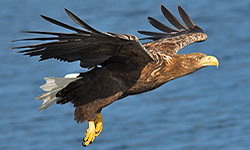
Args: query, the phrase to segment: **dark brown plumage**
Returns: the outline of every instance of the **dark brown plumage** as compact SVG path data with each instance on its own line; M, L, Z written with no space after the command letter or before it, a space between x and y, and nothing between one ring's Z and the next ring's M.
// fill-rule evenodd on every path
M65 24L48 17L41 15L42 18L54 24L76 32L77 33L63 33L32 31L26 31L24 32L39 34L50 35L53 37L25 39L22 40L29 40L52 41L40 44L16 47L12 49L26 49L19 52L31 56L40 56L40 61L53 58L63 61L71 62L80 60L80 66L84 68L89 68L90 71L82 73L74 77L66 78L45 78L47 83L41 87L48 92L38 97L38 99L43 99L45 103L39 108L43 110L55 102L59 104L64 104L70 101L76 107L74 115L77 122L89 121L89 128L86 135L85 142L85 146L94 141L94 136L98 136L101 131L102 125L102 119L99 115L102 108L117 100L130 95L142 93L156 88L169 81L191 73L206 66L218 66L218 60L212 56L207 56L201 53L181 54L176 53L189 44L206 40L207 36L200 27L194 24L185 11L178 5L178 10L185 26L177 19L162 5L161 9L164 16L176 29L167 26L152 17L148 17L149 23L162 32L138 31L139 33L150 36L142 39L150 39L154 41L143 44L133 35L125 34L103 33L89 26L75 15L66 9L65 10L72 20L87 30L82 30ZM93 120L95 124L93 129Z

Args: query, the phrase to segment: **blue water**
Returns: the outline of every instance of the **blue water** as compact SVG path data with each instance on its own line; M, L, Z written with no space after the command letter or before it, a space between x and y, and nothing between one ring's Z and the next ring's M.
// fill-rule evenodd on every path
M128 97L107 107L103 110L104 126L103 131L95 141L85 149L106 150L145 150L149 149L186 150L250 150L250 0L220 0L204 0L200 1L194 0L184 1L166 0L128 0L124 1L112 0L55 0L51 1L37 0L0 0L0 43L1 47L0 62L0 150L35 150L82 149L81 142L88 124L77 124L73 119L73 105L67 104L62 106L56 105L41 113L36 108L42 103L34 99L42 92L38 87L44 83L43 76L63 76L67 73L82 71L78 63L68 64L52 60L39 63L37 58L30 58L17 54L15 50L9 50L9 47L21 45L28 43L10 43L10 40L29 37L34 35L20 34L20 30L34 30L67 32L68 31L49 24L40 18L39 14L44 14L71 24L75 25L66 15L63 9L67 8L101 31L106 32L129 33L141 37L136 30L155 30L147 23L147 16L152 16L166 23L160 12L160 5L163 4L177 15L177 5L181 5L188 12L195 22L205 30L209 37L206 42L192 45L185 48L181 53L200 52L217 56L221 62L218 69L213 67L205 68L190 75L170 82L155 90L147 93Z

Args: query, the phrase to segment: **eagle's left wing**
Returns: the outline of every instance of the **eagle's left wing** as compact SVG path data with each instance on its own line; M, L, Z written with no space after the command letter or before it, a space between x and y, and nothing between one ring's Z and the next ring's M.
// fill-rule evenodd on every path
M149 23L156 28L162 32L141 31L137 31L140 33L148 36L150 37L143 38L139 40L153 40L153 42L150 42L143 45L144 46L148 49L152 49L161 51L167 54L175 54L184 47L192 43L205 41L207 38L207 36L201 28L194 24L190 17L188 15L183 9L182 7L178 6L178 10L181 17L185 24L184 26L167 8L162 5L161 6L161 10L166 19L175 27L178 29L175 29L167 26L155 19L151 17L148 17Z
M25 46L14 47L11 49L25 49L20 52L25 54L23 55L36 56L40 56L40 61L53 58L63 61L71 62L76 61L80 61L80 66L86 68L90 68L94 67L98 65L103 65L111 63L124 62L131 66L138 65L142 66L153 60L152 56L148 52L141 44L137 37L133 35L127 34L104 33L96 30L87 24L71 12L65 9L66 12L73 21L86 30L79 29L68 25L51 18L41 15L42 18L54 24L62 27L77 32L75 33L58 33L52 32L30 31L24 31L24 32L47 35L50 35L51 37L34 38L26 39L21 39L26 41L29 40L36 40L45 41L45 43L38 44ZM136 61L127 61L132 59ZM21 41L19 40L13 40L16 41Z

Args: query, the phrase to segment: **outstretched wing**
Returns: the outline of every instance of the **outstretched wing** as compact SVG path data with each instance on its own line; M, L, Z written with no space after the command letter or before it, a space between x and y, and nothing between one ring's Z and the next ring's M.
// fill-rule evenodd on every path
M194 24L190 17L188 15L183 9L182 7L178 6L178 10L181 17L185 24L184 26L167 8L162 5L161 6L161 10L166 19L177 29L175 29L165 25L157 20L151 17L148 17L149 23L156 28L162 32L141 31L137 31L140 33L148 36L150 37L143 38L139 40L143 40L148 39L153 40L153 42L150 42L143 45L144 46L148 49L150 49L159 50L168 54L175 54L185 46L195 42L199 42L203 41L207 39L207 36L201 28Z
M153 60L151 56L134 35L125 34L103 33L93 28L87 24L71 12L69 10L65 9L66 12L72 20L80 26L87 30L82 30L68 25L48 17L41 15L42 18L54 24L76 32L77 33L58 33L52 32L30 31L23 31L27 33L32 33L52 36L53 37L32 38L28 39L14 40L15 41L22 41L35 40L46 41L44 43L33 45L14 47L11 49L25 49L18 52L24 53L24 55L35 56L40 56L40 61L48 59L53 58L63 61L71 62L80 60L80 66L86 68L90 68L99 65L106 64L110 61L119 60L125 60L132 57L136 57L137 62L133 63L146 63Z

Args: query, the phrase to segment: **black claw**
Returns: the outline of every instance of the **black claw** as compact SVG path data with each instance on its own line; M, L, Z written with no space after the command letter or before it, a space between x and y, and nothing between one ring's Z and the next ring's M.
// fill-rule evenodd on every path
M82 146L85 147L86 147L84 137L82 141Z
M86 142L82 141L82 146L85 147L86 147L85 143ZM90 144L94 142L90 142L89 144Z
M82 145L83 147L87 147L86 146L84 142L83 140Z

